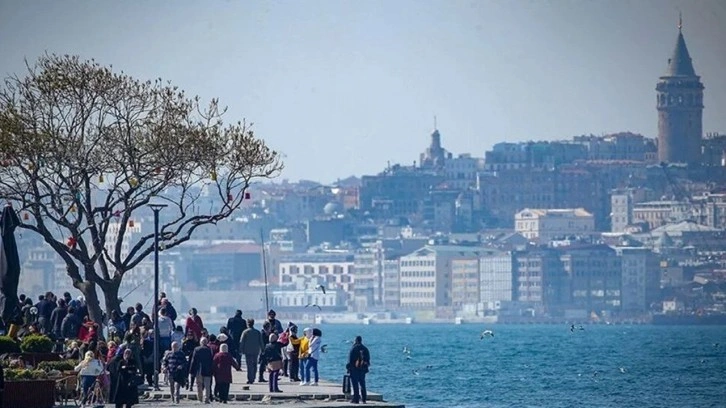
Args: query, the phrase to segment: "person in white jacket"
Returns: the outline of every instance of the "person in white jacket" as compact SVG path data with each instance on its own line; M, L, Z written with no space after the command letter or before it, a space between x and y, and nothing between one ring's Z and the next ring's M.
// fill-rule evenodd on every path
M304 381L303 385L308 385L317 386L319 381L318 362L320 358L321 348L321 339L322 333L318 328L313 328L311 332L312 334L309 341L309 356L306 363ZM314 382L311 382L311 370L313 371L314 377Z
M81 380L82 394L82 404L85 404L88 398L89 392L97 377L104 372L103 362L96 358L93 351L87 351L84 356L84 359L75 367L75 371L78 372Z

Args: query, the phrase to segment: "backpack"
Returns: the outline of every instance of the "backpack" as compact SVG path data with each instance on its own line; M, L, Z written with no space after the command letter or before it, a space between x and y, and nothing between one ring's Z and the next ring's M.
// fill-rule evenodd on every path
M365 361L364 353L363 350L360 350L359 355L356 361L355 362L355 367L358 368L364 368L367 364Z

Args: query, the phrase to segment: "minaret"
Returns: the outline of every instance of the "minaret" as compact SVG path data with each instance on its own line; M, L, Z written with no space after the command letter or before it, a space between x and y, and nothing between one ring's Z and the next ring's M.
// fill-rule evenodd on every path
M704 87L694 69L682 32L682 19L679 17L677 42L672 56L668 61L668 68L666 74L660 77L656 88L657 94L658 128L658 156L660 162L669 163L684 163L692 165L701 163L702 116Z

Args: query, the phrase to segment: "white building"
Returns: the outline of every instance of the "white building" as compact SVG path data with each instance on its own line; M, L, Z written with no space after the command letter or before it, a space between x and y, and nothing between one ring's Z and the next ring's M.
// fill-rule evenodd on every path
M121 255L121 259L124 260L129 253L132 244L136 243L140 236L142 228L142 222L139 221L129 220L122 240ZM115 248L118 237L120 231L121 223L117 222L109 222L108 229L105 236L105 248L112 257L114 256Z
M319 288L319 285L325 285L325 280L321 278L310 278L302 276L296 276L293 280L292 285L287 288L271 292L271 303L277 308L289 308L308 309L313 313L325 310L345 308L346 294L339 290L326 288L325 292Z
M307 278L321 278L326 282L326 286L332 290L338 289L350 294L352 294L354 279L354 255L351 253L334 253L323 252L319 253L309 253L286 255L280 258L278 269L279 283L281 287L293 285L293 279L298 276L303 276Z
M681 201L651 201L638 203L633 206L633 213L632 218L634 223L647 223L651 230L667 224L672 224L688 220L694 216L693 206L690 203Z
M371 307L382 304L382 290L383 256L384 250L380 240L367 245L366 247L359 250L354 254L354 266L355 284L353 289L355 298L354 303L356 311L362 312Z
M513 257L510 252L506 252L491 250L486 250L479 259L480 275L480 302L482 302L485 309L494 310L499 309L501 302L509 302L513 300Z
M453 312L453 287L454 283L453 260L473 260L471 264L465 263L456 268L459 276L462 272L467 280L471 270L475 273L478 267L472 265L478 262L479 254L483 249L478 247L474 247L447 245L429 245L400 258L400 303L402 309L432 311L439 312L441 307ZM476 277L472 278L476 284Z
M484 166L484 159L472 157L470 154L461 154L460 156L448 158L444 163L444 170L446 178L446 184L451 188L459 190L465 190L476 187L478 172L482 170Z
M515 230L525 237L535 242L545 244L557 238L576 236L580 237L591 236L595 233L595 220L593 215L582 208L575 209L525 209L515 214Z
M400 257L400 305L402 309L429 310L435 309L437 302L436 296L437 278L437 271L436 252L426 247L424 247L411 254ZM443 276L443 272L439 275Z

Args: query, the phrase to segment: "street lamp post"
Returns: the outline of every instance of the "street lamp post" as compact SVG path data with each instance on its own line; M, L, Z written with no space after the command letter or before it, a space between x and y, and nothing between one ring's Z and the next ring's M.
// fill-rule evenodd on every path
M160 369L159 348L158 304L159 298L159 214L162 209L168 205L165 204L148 204L154 213L154 302L152 310L153 314L153 323L154 331L153 348L154 370L154 390L160 390L159 385L159 373Z

